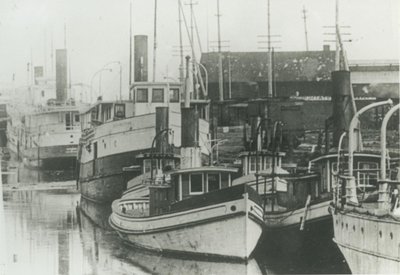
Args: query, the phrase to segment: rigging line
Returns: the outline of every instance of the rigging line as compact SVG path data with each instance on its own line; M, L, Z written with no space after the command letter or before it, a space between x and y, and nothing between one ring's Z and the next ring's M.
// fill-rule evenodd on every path
M204 53L203 52L201 44L201 41L198 29L197 20L194 12L193 14L194 22L196 33L197 38L200 51L200 53Z
M202 76L201 71L197 62L197 60L195 63L196 71L198 75L198 77L200 81L198 81L200 84L203 96L205 96L206 95L204 82ZM193 16L196 33L197 38L200 51L201 55L203 53L200 37L198 29L197 20L194 12L193 11Z
M191 47L194 49L193 40L192 42L191 36L189 32L189 31L187 23L186 18L182 5L181 1L180 3L180 6L182 13L183 20L185 25L185 27L189 41ZM194 50L192 52L193 55L192 60L195 65L198 72L198 68L199 70L196 60L196 58ZM197 76L195 73L194 75L197 80ZM197 82L199 82L198 80Z

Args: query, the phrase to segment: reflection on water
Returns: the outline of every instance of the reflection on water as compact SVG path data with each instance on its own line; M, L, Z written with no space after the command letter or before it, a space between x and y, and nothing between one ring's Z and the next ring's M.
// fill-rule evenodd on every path
M211 262L203 260L185 259L151 253L132 248L121 242L116 234L108 230L107 223L107 218L110 212L109 206L100 206L88 201L80 201L80 195L70 191L53 191L11 191L4 192L4 201L6 252L6 274L52 274L165 274L267 274L266 270L261 271L256 260L251 260L248 264L215 262ZM77 204L81 204L84 211L80 210Z
M60 181L65 181L72 180L76 178L76 174L75 167L72 166L69 168L66 167L61 170L59 169L39 169L26 166L23 162L15 160L13 157L12 160L3 162L2 165L3 170L11 173L7 175L2 175L3 182L4 184L27 183L51 182Z

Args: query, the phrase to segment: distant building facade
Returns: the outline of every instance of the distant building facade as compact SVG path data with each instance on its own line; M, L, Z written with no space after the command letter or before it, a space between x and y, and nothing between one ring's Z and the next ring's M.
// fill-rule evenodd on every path
M282 100L290 98L292 102L301 102L304 123L302 127L306 129L317 129L323 128L323 121L331 115L332 108L330 102L332 93L331 80L331 73L335 68L335 52L330 50L329 46L324 46L321 51L278 52L273 53L273 92L275 97L281 98L273 104L279 104ZM218 66L218 52L202 53L201 62L208 70L208 91L209 97L214 102L212 110L217 126L227 126L242 125L247 122L252 112L248 109L255 107L248 102L266 98L268 89L268 54L264 52L223 52L223 80L224 85L223 100L221 101L219 97ZM361 107L378 98L399 98L399 62L383 61L366 62L357 61L350 63L351 77L357 104ZM310 115L311 107L314 112Z

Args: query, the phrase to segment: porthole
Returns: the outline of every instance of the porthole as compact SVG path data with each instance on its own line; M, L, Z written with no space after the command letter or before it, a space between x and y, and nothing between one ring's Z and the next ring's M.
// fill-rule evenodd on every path
M230 209L232 210L230 211L236 211L236 206L234 205L232 205Z

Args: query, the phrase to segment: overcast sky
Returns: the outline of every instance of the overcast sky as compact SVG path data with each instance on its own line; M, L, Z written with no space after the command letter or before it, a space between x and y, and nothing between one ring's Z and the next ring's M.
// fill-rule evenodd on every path
M64 21L67 27L67 46L71 68L72 82L83 82L89 84L94 73L110 61L121 61L123 65L123 89L126 94L128 78L129 46L129 8L130 0L0 0L0 83L11 82L14 72L16 85L22 85L27 83L26 63L32 59L35 66L45 65L47 74L51 74L51 63L50 54L52 41L55 49L64 47ZM400 0L340 0L340 24L352 27L345 31L351 33L352 42L346 44L349 60L370 59L399 60ZM274 44L278 51L298 51L305 50L304 24L302 17L302 7L306 7L309 45L310 50L320 50L325 42L334 38L323 33L331 31L323 26L333 25L335 16L335 0L271 0L271 31L279 42ZM267 0L220 0L221 24L221 34L225 51L260 51L257 35L267 34ZM179 57L175 47L179 46L178 19L178 0L158 0L158 19L157 80L162 80L165 76L177 78ZM215 49L217 37L217 25L216 14L217 0L196 0L197 4L194 8L203 52ZM152 55L154 0L133 0L133 33L149 35L149 63L151 68ZM103 90L107 90L111 98L119 90L119 81L118 66L113 66L113 72L103 72ZM183 25L184 44L188 45L186 31ZM190 16L188 6L185 6L187 21ZM333 50L335 44L330 43ZM188 4L190 0L182 1Z

